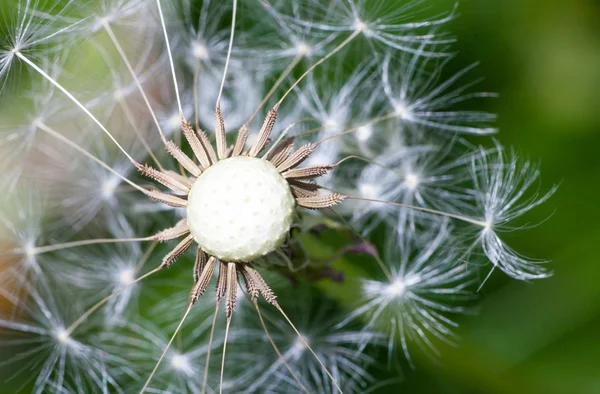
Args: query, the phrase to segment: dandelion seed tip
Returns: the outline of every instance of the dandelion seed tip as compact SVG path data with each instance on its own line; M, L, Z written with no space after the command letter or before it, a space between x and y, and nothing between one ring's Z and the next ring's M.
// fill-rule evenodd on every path
M393 281L393 282L389 284L386 290L387 293L392 296L399 297L403 295L406 289L406 285L402 279L398 278Z
M208 50L206 46L202 43L198 41L193 41L191 45L191 49L193 57L197 58L195 59L205 60L209 58L208 54Z
M127 286L133 283L135 279L135 273L133 269L134 268L128 268L120 271L119 276L119 281L123 286Z
M58 329L54 332L55 337L58 341L62 343L66 343L69 341L70 335L68 331L62 328Z
M481 223L482 228L483 226L483 231L486 232L491 230L493 225L493 223L491 219L489 219Z
M20 253L21 251L23 255L29 259L33 257L37 254L36 249L34 245L28 245L23 248L18 250Z
M296 50L298 55L303 56L307 55L310 51L311 49L309 45L304 42L299 42L296 46Z
M112 178L107 180L103 183L102 190L102 197L107 200L112 198L114 196L114 192L118 183L118 179L116 178Z
M363 22L359 19L357 19L354 25L355 30L360 32L364 32L368 30L368 28L367 24Z
M171 364L174 369L179 370L185 370L189 368L189 363L186 356L185 355L176 353L172 356L171 360Z
M364 197L373 199L377 197L378 196L377 192L377 188L371 183L360 183L359 188L360 194Z
M405 184L408 188L410 190L415 190L419 183L419 178L416 174L410 173L406 176L405 180Z
M113 96L114 97L116 101L122 101L124 94L122 90L120 89L118 89L114 91Z
M394 106L395 115L403 119L410 119L410 114L406 107L403 103L395 103Z
M356 135L358 140L362 142L364 142L370 138L372 134L372 126L370 125L365 125L358 127Z
M335 130L338 128L339 128L339 123L336 121L332 119L327 119L324 123L324 127L326 131L330 131Z
M251 157L239 156L220 161L206 170L194 183L188 197L187 214L187 222L190 232L201 248L210 254L225 261L251 261L274 251L284 242L292 224L295 201L286 180L276 168L266 160ZM230 190L229 195L224 199L210 190ZM235 239L235 243L224 242L225 239Z
M306 349L309 342L308 338L303 334L301 332L299 338L298 336L294 342L293 347L294 351L298 352L302 352Z
M173 130L181 127L181 115L179 112L169 117L167 121L168 127Z

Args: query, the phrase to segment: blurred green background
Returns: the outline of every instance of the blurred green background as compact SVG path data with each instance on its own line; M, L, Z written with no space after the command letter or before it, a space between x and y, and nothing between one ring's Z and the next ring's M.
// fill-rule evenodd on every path
M416 371L404 370L404 382L390 392L415 393L538 393L553 394L600 393L600 230L598 226L600 219L600 9L599 0L466 0L459 3L460 16L448 29L458 36L456 65L460 67L479 59L481 63L476 72L487 79L480 85L483 89L500 93L500 99L487 101L488 110L499 114L500 140L503 145L513 145L523 154L541 163L543 191L556 183L560 184L559 190L545 206L533 212L527 219L534 223L550 218L541 225L510 238L511 246L528 256L551 259L555 274L552 278L532 283L521 283L497 277L483 289L477 315L459 318L461 343L457 348L443 347L440 366L422 359ZM435 8L448 9L454 2L438 0Z
M600 227L600 103L600 0L462 0L458 10L461 15L446 28L458 36L457 57L444 72L449 75L478 59L481 63L472 77L485 76L481 89L500 93L500 99L485 101L486 110L499 114L500 142L541 163L543 191L558 183L561 187L549 202L529 215L528 222L538 223L550 218L541 225L510 237L510 245L527 256L550 259L555 274L552 278L532 283L515 282L497 273L482 291L477 314L458 317L460 342L458 347L439 345L442 354L438 364L426 359L417 360L417 369L406 368L401 372L402 382L380 389L376 393L509 394L569 394L600 393ZM435 14L452 8L454 0L425 0ZM0 386L0 393L12 393L10 386Z

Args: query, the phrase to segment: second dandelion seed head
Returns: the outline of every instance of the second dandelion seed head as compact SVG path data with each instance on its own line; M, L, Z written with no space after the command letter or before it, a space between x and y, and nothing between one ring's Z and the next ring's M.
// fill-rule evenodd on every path
M189 195L187 211L188 225L193 236L203 250L216 257L225 261L248 262L271 252L281 246L292 224L295 204L290 188L286 180L269 161L251 157L240 156L220 161L204 172L195 182Z

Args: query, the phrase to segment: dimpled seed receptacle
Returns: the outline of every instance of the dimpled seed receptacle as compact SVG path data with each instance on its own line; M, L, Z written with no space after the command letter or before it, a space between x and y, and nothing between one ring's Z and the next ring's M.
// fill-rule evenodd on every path
M285 179L269 161L251 157L240 156L219 161L200 175L193 185L188 198L187 215L188 226L195 240L205 252L223 261L238 262L248 262L272 252L282 244L292 225L295 203L288 184Z

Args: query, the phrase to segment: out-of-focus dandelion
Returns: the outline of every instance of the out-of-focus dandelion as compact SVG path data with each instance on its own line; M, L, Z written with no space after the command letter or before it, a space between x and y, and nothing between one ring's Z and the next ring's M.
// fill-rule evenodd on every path
M341 329L335 326L342 320L342 315L330 300L323 299L315 300L307 288L297 290L303 296L294 302L283 305L295 321L304 340L300 339L295 331L291 329L285 320L257 306L254 316L248 316L245 321L238 321L234 331L240 339L236 342L233 362L248 364L258 346L265 357L250 367L243 368L237 378L240 390L250 393L277 392L300 392L306 391L323 393L336 392L336 388L324 372L322 362L333 375L336 381L343 382L343 392L348 393L363 392L374 379L368 371L375 359L360 351L360 347L366 342L375 347L382 343L382 336L368 330L361 330L349 325ZM307 344L315 351L320 362L309 351ZM279 356L271 347L276 346ZM293 372L295 379L288 376ZM255 319L258 312L260 319ZM268 328L266 332L262 324Z
M419 52L393 60L391 54L386 54L382 66L382 83L384 91L395 114L406 124L411 125L424 126L432 130L476 134L490 134L498 131L489 125L497 118L494 114L478 111L462 111L450 110L457 105L468 100L497 97L494 93L484 92L469 92L469 88L480 81L463 82L464 77L475 65L466 68L453 75L445 81L439 81L444 65L450 60L450 56L442 62L438 59L429 57L422 53L424 46L420 46ZM440 63L431 65L435 62Z
M0 295L13 305L13 313L0 318L0 326L4 331L3 335L9 335L3 343L3 354L12 354L11 360L2 360L4 362L21 360L24 364L20 372L33 381L33 393L43 393L53 389L59 391L64 389L66 385L76 382L80 388L85 387L94 392L103 387L111 387L118 388L118 384L108 375L105 362L111 357L89 342L89 332L98 321L93 323L90 321L78 332L77 336L71 336L66 330L66 322L81 312L81 306L60 298L57 294L58 290L50 288L50 284L41 277L36 278L36 286L25 278L18 276L14 280L20 280L24 295L20 298L1 289Z
M34 192L26 193L15 193L3 197L2 212L0 216L0 237L3 247L0 257L5 264L0 272L3 282L14 279L13 271L25 276L30 272L39 272L40 266L35 248L36 244L44 241L43 227L44 203L41 197Z
M360 278L356 287L357 291L355 309L338 326L342 327L360 316L364 316L368 322L366 328L373 330L377 329L388 333L388 350L391 358L395 344L399 343L404 354L411 363L410 346L417 346L419 350L430 356L438 356L434 340L453 344L455 337L451 330L457 326L447 315L465 312L464 302L472 298L471 288L475 282L472 269L460 260L460 253L444 244L451 230L445 223L435 229L435 234L427 244L417 244L408 236L390 242L382 262L388 270L388 275L381 278Z

